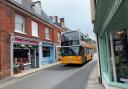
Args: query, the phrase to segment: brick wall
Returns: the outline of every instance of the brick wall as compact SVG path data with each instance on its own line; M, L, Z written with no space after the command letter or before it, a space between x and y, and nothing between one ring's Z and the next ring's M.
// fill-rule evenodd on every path
M6 5L1 2L0 3L0 78L4 78L10 75L10 33L13 33L20 36L32 38L37 39L39 39L43 41L47 41L49 41L47 40L45 38L45 29L46 25L43 23L39 21L37 21L31 17L26 15L27 14L21 13L19 12L21 11L17 11L10 7ZM22 15L24 18L25 16L25 26L26 34L22 34L14 32L15 26L15 13ZM39 38L35 37L32 37L31 25L31 21L34 20L38 23L39 29ZM56 28L51 28L50 26L50 36L51 40L49 40L51 42L57 43L58 41L58 31L60 31L60 30Z
M10 39L9 32L14 31L12 30L13 28L13 24L12 26L13 20L13 10L5 5L1 3L0 4L0 16L1 14L0 21L0 66L1 64L0 68L1 66L0 76L1 78L5 78L5 77L10 75L10 44L9 46L10 42Z

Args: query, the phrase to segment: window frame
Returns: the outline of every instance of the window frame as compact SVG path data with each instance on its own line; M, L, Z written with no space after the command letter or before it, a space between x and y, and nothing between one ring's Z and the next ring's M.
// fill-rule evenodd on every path
M22 34L26 34L25 31L25 19L22 15L16 14L15 15L15 32L22 33ZM21 26L22 28L22 32L21 29L16 29L18 28L17 25L23 25ZM23 21L22 22L18 21L19 19Z
M38 23L32 20L31 22L31 26L32 36L37 37L39 37L39 28ZM36 27L36 31L35 29Z
M45 28L45 39L50 40L50 28L46 27Z

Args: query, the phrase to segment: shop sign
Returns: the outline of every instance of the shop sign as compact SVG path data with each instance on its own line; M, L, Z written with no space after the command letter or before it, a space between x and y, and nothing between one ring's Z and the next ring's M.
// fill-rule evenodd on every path
M43 43L43 46L53 46L53 44L45 43Z
M38 45L39 42L35 41L27 40L25 39L15 38L14 42L16 43L29 44L34 45Z

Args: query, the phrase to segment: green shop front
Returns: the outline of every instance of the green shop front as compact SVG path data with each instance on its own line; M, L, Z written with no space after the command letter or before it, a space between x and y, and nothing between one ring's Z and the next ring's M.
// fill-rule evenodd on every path
M50 64L55 62L55 45L53 43L49 42L42 42L42 55L43 53L42 58L42 65L46 64Z
M99 11L99 12L97 11L95 27L94 28L94 32L95 32L97 36L98 50L99 55L99 59L100 75L102 79L102 82L106 89L128 89L128 11L127 4L128 6L128 1L126 0L107 0L109 1L105 1L104 5ZM109 8L108 10L108 6L109 4ZM99 15L100 17L100 18L98 17ZM101 12L103 13L100 13Z

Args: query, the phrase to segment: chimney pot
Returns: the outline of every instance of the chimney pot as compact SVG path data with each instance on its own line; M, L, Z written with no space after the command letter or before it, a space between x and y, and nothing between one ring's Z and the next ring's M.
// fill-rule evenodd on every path
M33 3L32 8L34 9L35 13L38 13L36 14L41 15L41 1L37 1Z
M64 21L64 18L60 18L60 24L63 29L65 25Z
M49 17L52 21L53 22L58 24L58 16L49 16Z

